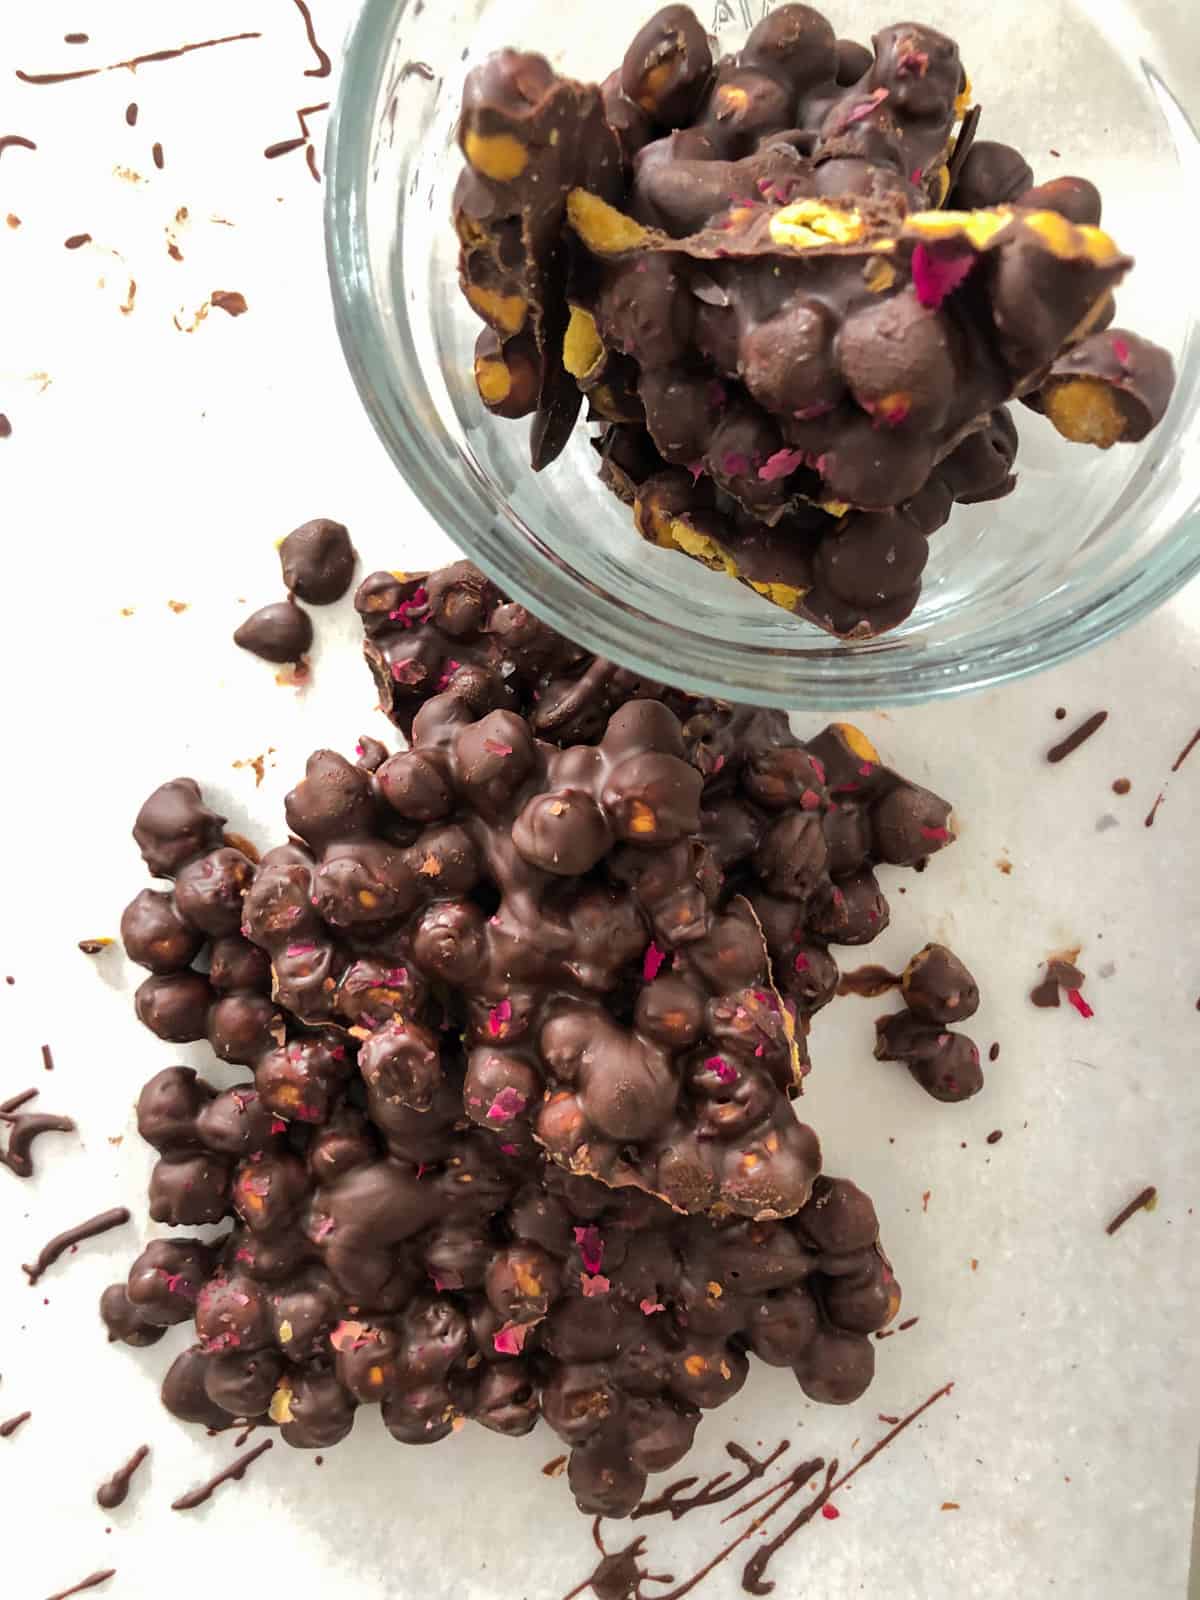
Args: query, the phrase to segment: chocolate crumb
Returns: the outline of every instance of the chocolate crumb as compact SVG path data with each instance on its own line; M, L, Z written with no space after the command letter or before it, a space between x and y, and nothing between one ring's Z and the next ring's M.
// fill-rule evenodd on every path
M998 1041L992 1043L988 1052L989 1060L993 1062L998 1059L1000 1052L1000 1045Z
M990 1145L998 1143L1002 1139L1003 1135L1002 1130L996 1129L991 1132L987 1137L986 1142Z
M18 229L21 225L21 220L16 214L9 212L6 217L7 226L11 229Z
M1157 1191L1155 1186L1151 1185L1145 1188L1126 1205L1106 1226L1105 1231L1107 1235L1112 1236L1134 1215L1141 1210L1152 1211L1157 1203Z
M1058 707L1054 713L1055 718L1059 720L1065 719L1067 715L1067 711L1065 707Z
M108 937L80 940L77 947L81 952L90 956L98 954L114 943L113 939Z
M1128 778L1119 778L1112 783L1112 792L1118 795L1125 795L1129 793L1132 787L1131 782Z
M159 170L163 170L165 164L162 143L155 142L152 148L152 159L155 167Z
M92 241L92 236L88 233L84 232L70 236L64 240L64 248L73 251Z
M27 1411L17 1415L0 1425L0 1438L9 1439L27 1421L31 1418L32 1413Z
M41 1045L41 1054L44 1070L49 1071L53 1071L55 1065L51 1048L48 1044Z
M189 607L190 603L177 601L172 599L167 602L169 608L176 614L180 614L186 611Z
M132 617L135 613L135 608L131 607L122 607L119 614L123 617Z
M898 1324L897 1331L906 1331L915 1325L919 1320L919 1316L914 1316L905 1320Z
M128 126L132 127L136 126L138 118L138 106L134 101L127 105L125 113L125 119Z
M71 45L81 45L89 42L89 35L81 32L73 32L64 35L64 42Z
M1002 857L996 860L995 865L1002 874L1006 875L1011 875L1013 868L1011 860Z
M567 1456L563 1454L556 1457L545 1463L541 1470L543 1474L549 1477L558 1477L563 1471L567 1462Z
M210 297L212 306L217 309L223 310L230 316L235 318L245 313L248 309L248 305L244 295L237 291L214 290Z
M1047 752L1047 761L1051 764L1057 764L1070 755L1098 731L1108 718L1108 711L1098 711L1088 718L1067 736Z

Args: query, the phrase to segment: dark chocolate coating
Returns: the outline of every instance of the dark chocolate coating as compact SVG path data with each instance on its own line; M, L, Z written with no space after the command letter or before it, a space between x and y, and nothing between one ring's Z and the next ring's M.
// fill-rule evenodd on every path
M233 636L237 645L266 661L279 664L300 662L313 643L312 619L291 599L267 605L254 612L238 627Z
M1099 226L1102 216L1102 198L1097 188L1086 179L1074 176L1062 176L1041 185L1029 187L1016 197L1014 203L1027 209L1053 211L1075 224Z
M666 128L681 127L690 120L704 91L713 66L707 35L694 13L686 5L674 4L660 10L639 30L627 50L621 70L620 82L623 94L655 122Z
M183 921L177 909L173 895L146 888L123 911L120 927L121 940L131 960L157 974L172 973L188 967L199 952L204 942L203 934Z
M951 1102L969 1099L983 1087L983 1076L977 1047L967 1036L951 1032L936 1023L928 1023L908 1011L877 1019L875 1057L881 1060L903 1061L916 1081L935 1099Z
M170 878L189 860L220 844L225 818L205 807L195 780L182 777L161 785L140 808L133 830L133 835L152 877Z
M317 519L301 525L285 537L279 550L284 585L291 594L310 604L323 605L333 603L346 593L352 580L356 557L347 529L340 523L326 519Z
M976 139L964 160L946 204L957 210L973 210L1016 202L1032 185L1033 173L1022 154L1012 147L992 141Z
M962 962L943 945L930 943L910 959L904 970L901 987L901 996L910 1012L924 1021L943 1026L963 1022L976 1013L979 1001L978 985Z

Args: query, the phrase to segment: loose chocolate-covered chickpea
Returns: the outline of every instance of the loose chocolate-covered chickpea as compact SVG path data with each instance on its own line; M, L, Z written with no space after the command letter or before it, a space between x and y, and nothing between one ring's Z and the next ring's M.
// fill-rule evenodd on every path
M195 1120L196 1135L206 1148L218 1154L234 1157L242 1157L267 1148L280 1131L277 1118L265 1107L256 1089L248 1083L224 1091L204 1105Z
M210 953L209 983L220 995L242 990L269 993L271 984L269 958L265 952L239 934L214 940Z
M979 992L976 982L964 964L946 946L930 943L909 961L902 978L902 998L910 1012L926 1021L943 1025L965 1021L978 1010Z
M1162 420L1174 390L1174 365L1169 352L1125 329L1107 327L1080 340L1057 359L1039 395L1040 407L1057 430L1067 439L1107 449L1117 442L1139 442Z
M287 1374L286 1393L271 1406L284 1420L280 1431L284 1441L295 1448L328 1449L348 1436L353 1426L356 1407L352 1398L333 1374L319 1369L303 1369Z
M679 127L691 121L712 71L712 59L706 31L689 7L677 4L665 7L644 24L628 47L621 69L620 83L623 94L656 122L665 127Z
M126 1287L127 1296L141 1320L164 1327L190 1320L194 1315L199 1292L215 1268L216 1250L197 1239L167 1239L150 1241L130 1269Z
M893 865L910 866L951 842L954 836L949 826L951 807L939 797L915 784L901 783L874 803L871 809L872 841L879 859Z
M246 1351L232 1349L211 1355L205 1365L205 1388L210 1400L232 1416L247 1419L266 1413L283 1371L284 1362L276 1352L269 1350Z
M157 1343L167 1331L165 1325L158 1325L147 1320L139 1309L129 1300L124 1282L108 1286L102 1294L99 1307L101 1319L104 1323L109 1343L120 1341L133 1348L144 1348Z
M1033 176L1030 167L1018 150L998 142L976 139L963 161L947 203L954 208L968 211L987 208L1013 202L1031 187Z
M189 1067L177 1066L163 1069L148 1080L141 1090L137 1105L137 1123L140 1136L160 1153L194 1150L201 1141L196 1120L214 1098L216 1091Z
M210 1044L219 1058L229 1063L252 1066L264 1052L270 1049L282 1033L283 1021L280 1012L265 994L239 992L218 998L209 1010L207 1036Z
M796 1375L802 1389L809 1398L825 1404L848 1404L859 1398L870 1384L875 1369L875 1353L872 1341L864 1336L822 1326L795 1367Z
M125 909L121 918L120 935L127 954L131 960L157 974L173 973L189 966L204 942L203 935L185 923L177 911L174 895L144 888Z
M940 1025L924 1022L918 1017L905 1012L877 1020L876 1059L904 1061L916 1081L935 1099L953 1103L972 1097L983 1088L983 1076L977 1046L966 1036L948 1031Z
M376 816L369 777L335 752L322 749L308 758L305 777L286 797L285 810L289 828L315 849L369 832Z
M135 994L135 1009L140 1021L158 1037L168 1042L181 1043L195 1042L206 1037L209 1008L215 997L204 975L188 969L178 972L151 976L141 984Z
M234 1209L250 1231L256 1233L270 1233L289 1221L296 1213L308 1190L308 1180L304 1165L295 1155L281 1151L273 1150L239 1163L233 1177L231 1200Z
M484 405L494 415L514 420L530 415L537 408L542 382L542 365L533 337L526 332L503 341L492 327L484 327L477 337L473 365L476 389Z
M1016 196L1013 203L1027 209L1053 211L1075 224L1098 226L1102 218L1102 200L1099 190L1085 178L1073 176L1063 176L1041 185L1029 187Z
M239 850L224 846L188 862L177 873L175 887L175 898L177 909L186 922L211 938L236 934L241 926L243 900L254 874L254 864Z
M210 810L203 802L198 785L191 778L178 778L160 786L141 807L132 833L152 876L171 878L189 860L218 845L226 818Z
M165 1374L161 1388L163 1406L173 1415L184 1421L219 1430L231 1426L231 1417L208 1397L205 1380L208 1358L201 1346L197 1345L182 1351Z
M284 584L288 591L307 603L321 605L333 603L346 593L352 580L356 557L346 526L329 519L320 518L307 522L289 533L281 543L279 551Z
M805 1287L795 1287L774 1292L757 1299L751 1310L747 1331L752 1352L769 1365L779 1367L794 1366L801 1360L816 1335L820 1322L817 1306L810 1292Z
M264 660L277 664L299 663L311 647L313 640L313 629L310 617L290 598L285 601L272 603L255 610L235 631L233 637L237 645Z
M173 1226L195 1226L218 1222L229 1213L230 1170L223 1161L207 1154L162 1156L153 1167L148 1189L149 1213L152 1220Z

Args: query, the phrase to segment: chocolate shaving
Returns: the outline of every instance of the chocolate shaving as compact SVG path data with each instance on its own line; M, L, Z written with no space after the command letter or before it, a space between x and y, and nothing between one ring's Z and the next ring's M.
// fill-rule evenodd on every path
M1112 1236L1134 1215L1140 1210L1152 1210L1157 1202L1157 1188L1151 1184L1145 1188L1126 1205L1106 1226L1105 1231L1107 1235Z

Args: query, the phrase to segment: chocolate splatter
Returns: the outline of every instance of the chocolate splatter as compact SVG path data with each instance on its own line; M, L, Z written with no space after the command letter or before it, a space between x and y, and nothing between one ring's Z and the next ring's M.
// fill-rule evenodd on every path
M13 1436L24 1423L30 1419L32 1415L31 1411L25 1411L0 1424L0 1438L7 1439Z
M1200 728L1198 728L1172 764L1171 772L1178 772L1192 751L1200 741Z
M273 1440L267 1439L240 1457L205 1483L172 1502L171 1509L181 1511L193 1509L208 1500L217 1488L227 1481L240 1481L252 1463L273 1447Z
M121 1226L130 1221L130 1213L126 1207L117 1207L101 1213L55 1236L42 1248L33 1266L26 1264L21 1268L28 1275L30 1287L35 1285L46 1270L52 1265L69 1249L81 1242Z
M1113 1236L1133 1215L1142 1210L1152 1211L1157 1203L1157 1191L1155 1186L1151 1185L1145 1188L1126 1205L1105 1227L1106 1235Z
M919 1316L913 1316L899 1323L897 1327L897 1332L906 1331L915 1325L919 1320Z
M836 993L840 996L853 995L868 998L875 998L901 985L901 976L880 965L868 964L840 975Z
M991 1044L989 1051L989 1061L993 1062L998 1059L1000 1052L1000 1045L998 1041Z
M72 235L64 240L64 248L68 250L76 250L92 241L92 236L87 232Z
M1112 792L1118 795L1127 795L1130 791L1132 786L1131 781L1127 778L1119 778L1112 783Z
M1070 755L1091 737L1107 721L1108 711L1098 711L1088 718L1061 741L1052 747L1047 753L1047 761L1052 764L1057 764Z
M34 1175L32 1147L35 1138L46 1132L73 1132L76 1124L69 1118L47 1114L29 1113L21 1114L18 1109L40 1093L36 1088L32 1088L0 1104L0 1121L8 1125L9 1133L6 1150L0 1153L0 1165L4 1165L19 1178L28 1178Z
M132 1478L149 1453L149 1445L142 1445L134 1453L127 1462L99 1487L96 1493L96 1501L103 1509L110 1510L122 1505L127 1497Z
M1029 994L1034 1005L1043 1008L1059 1007L1061 1001L1061 990L1078 991L1085 981L1085 976L1069 957L1052 957L1045 963L1046 975ZM1077 949L1071 954L1078 955Z
M61 1591L49 1597L49 1600L69 1600L70 1597L103 1584L116 1573L116 1569L105 1569L92 1574L67 1590Z
M34 151L38 148L35 142L23 136L12 134L0 137L0 157L8 148L22 148Z
M51 1048L48 1044L43 1044L40 1049L44 1070L53 1072L55 1065Z
M993 1145L999 1142L1003 1136L1002 1130L997 1129L990 1132L986 1139L986 1144Z
M1159 792L1149 812L1144 820L1144 826L1147 828L1153 827L1158 810L1165 798L1164 792Z
M163 149L161 142L155 142L152 147L152 159L156 169L163 170L165 163Z
M1061 720L1065 719L1067 715L1067 711L1065 707L1059 707L1055 709L1054 715L1057 720Z
M543 1475L554 1477L560 1476L567 1463L567 1456L563 1454L551 1459L542 1466L541 1470Z
M332 69L330 57L317 40L312 16L306 0L293 0L303 18L308 42L317 59L317 67L306 69L304 75L315 78L323 78L329 76Z
M244 295L237 291L216 290L212 292L210 297L212 306L225 312L230 316L235 318L245 313L248 309L248 305Z
M726 1454L745 1469L741 1478L731 1479L728 1470L719 1473L698 1489L695 1494L685 1496L683 1492L699 1482L695 1475L674 1482L652 1499L642 1501L630 1515L633 1520L666 1513L675 1521L692 1510L718 1503L733 1497L751 1482L762 1477L789 1447L788 1441L782 1441L769 1456L760 1461L734 1440L725 1444Z
M638 1566L638 1560L645 1548L645 1536L639 1536L620 1551L607 1552L600 1534L600 1518L596 1517L592 1525L592 1536L594 1544L601 1554L601 1559L591 1575L565 1596L563 1600L572 1600L590 1586L599 1600L642 1600L641 1585L643 1581L660 1582L673 1582L673 1574L654 1575Z
M89 43L89 35L85 33L75 32L64 35L64 42L70 45L77 45Z
M103 937L92 939L79 940L77 947L82 953L91 956L97 955L114 943L113 939L109 937Z
M182 613L189 609L189 603L180 601L170 598L167 602L168 607L177 615Z
M47 86L103 74L125 68L133 70L142 65L173 60L193 52L231 43L261 38L260 32L244 32L144 54L104 66L61 73L30 74L18 68L15 75L21 81L32 85Z
M125 113L125 119L128 126L132 127L136 126L138 119L138 106L136 102L132 102L127 105Z

